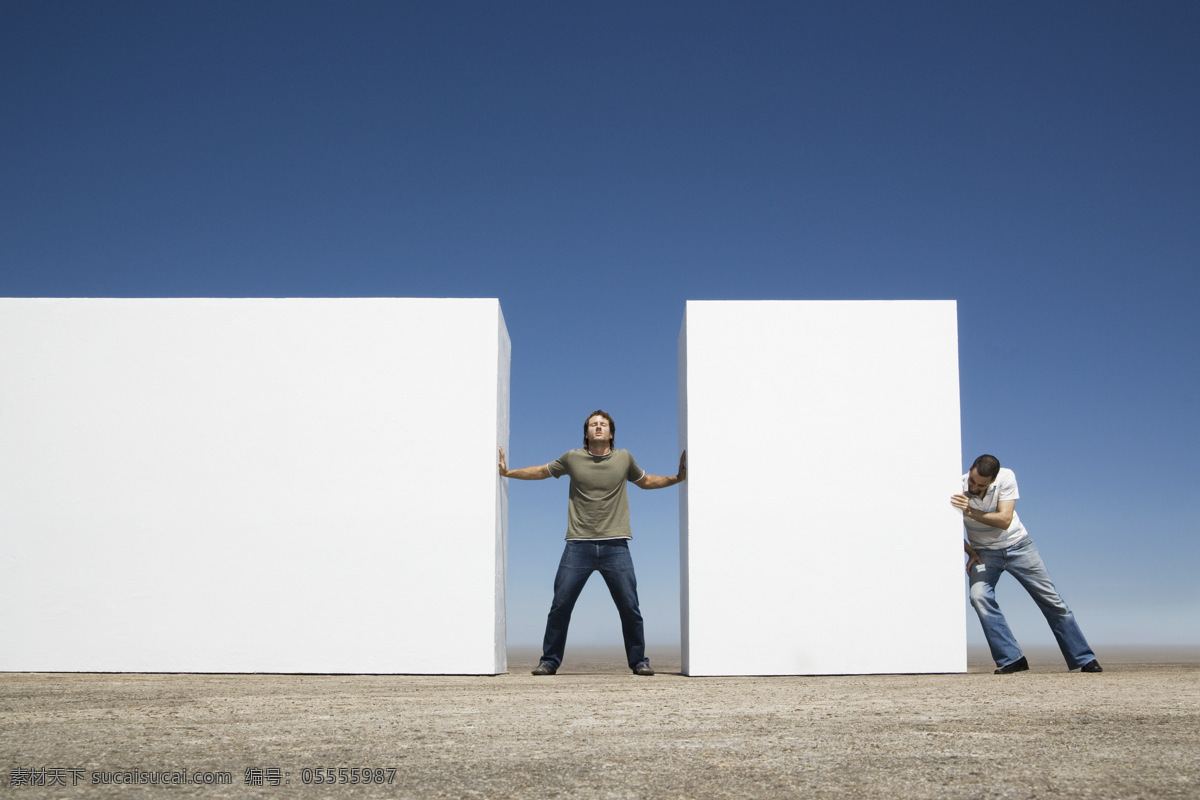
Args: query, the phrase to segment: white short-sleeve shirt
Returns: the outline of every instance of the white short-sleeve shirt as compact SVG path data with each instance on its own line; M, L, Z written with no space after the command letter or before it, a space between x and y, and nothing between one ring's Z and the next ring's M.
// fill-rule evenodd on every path
M1029 536L1015 510L1009 527L1005 529L987 525L964 517L968 540L973 547L985 549L1003 549L1013 546ZM962 477L963 493L967 495L971 507L987 513L998 511L998 503L1002 500L1016 500L1019 496L1017 483L1014 472L1010 469L1000 468L999 472L982 497L978 497L968 492L968 484L969 472Z

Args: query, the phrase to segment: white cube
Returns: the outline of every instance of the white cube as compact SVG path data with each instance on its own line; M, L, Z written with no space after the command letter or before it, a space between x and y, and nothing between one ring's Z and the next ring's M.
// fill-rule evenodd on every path
M693 675L837 674L963 672L966 668L961 516L950 507L949 496L960 491L960 431L956 304L952 301L688 301L680 345L680 436L689 460L689 477L681 493L681 597L683 673Z
M0 523L4 580L0 581L0 670L492 674L505 672L506 497L495 467L497 445L507 445L510 343L497 299L0 299Z

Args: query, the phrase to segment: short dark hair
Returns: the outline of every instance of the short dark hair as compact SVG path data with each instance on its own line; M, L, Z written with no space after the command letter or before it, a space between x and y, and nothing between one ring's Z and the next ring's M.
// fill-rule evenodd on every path
M980 477L989 478L995 478L1000 468L1000 462L994 455L985 454L978 457L975 461L972 466Z
M596 416L600 416L608 421L610 428L610 448L615 448L615 431L616 427L615 422L611 415L607 412L602 410L595 410L586 417L583 427L584 433L584 446L585 450L589 446L588 427L588 423L590 419Z

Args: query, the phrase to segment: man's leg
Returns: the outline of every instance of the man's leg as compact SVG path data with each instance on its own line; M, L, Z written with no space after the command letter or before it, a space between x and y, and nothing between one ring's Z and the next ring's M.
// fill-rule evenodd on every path
M1008 550L1007 569L1029 593L1042 611L1058 643L1069 669L1077 669L1096 659L1072 613L1057 592L1049 577L1043 561L1032 540L1028 540Z
M576 540L566 542L554 583L554 595L545 630L541 662L550 665L556 670L561 665L564 654L570 620L574 606L588 579L596 567L596 545Z
M980 549L976 551L983 563L974 565L969 572L970 586L970 600L979 618L993 658L998 667L1002 668L1021 660L1023 654L1004 617L995 598L995 586L1005 569L1003 551Z
M619 612L629 668L636 670L639 665L648 663L645 653L645 641L643 619L640 613L633 562L626 539L603 543L599 569Z

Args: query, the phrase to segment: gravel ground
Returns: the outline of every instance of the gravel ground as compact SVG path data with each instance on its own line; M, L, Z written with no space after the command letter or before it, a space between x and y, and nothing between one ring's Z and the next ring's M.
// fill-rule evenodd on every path
M680 675L678 657L655 663L660 674L649 678L630 675L619 652L572 650L559 676L533 678L534 652L510 652L509 674L497 677L0 673L0 786L5 796L21 798L375 798L842 798L1200 798L1200 649L1161 651L1101 651L1103 675L1069 674L1055 652L1034 656L1030 673L996 677L982 654L973 655L968 674L752 678L688 678ZM109 782L184 773L230 784L120 785Z

